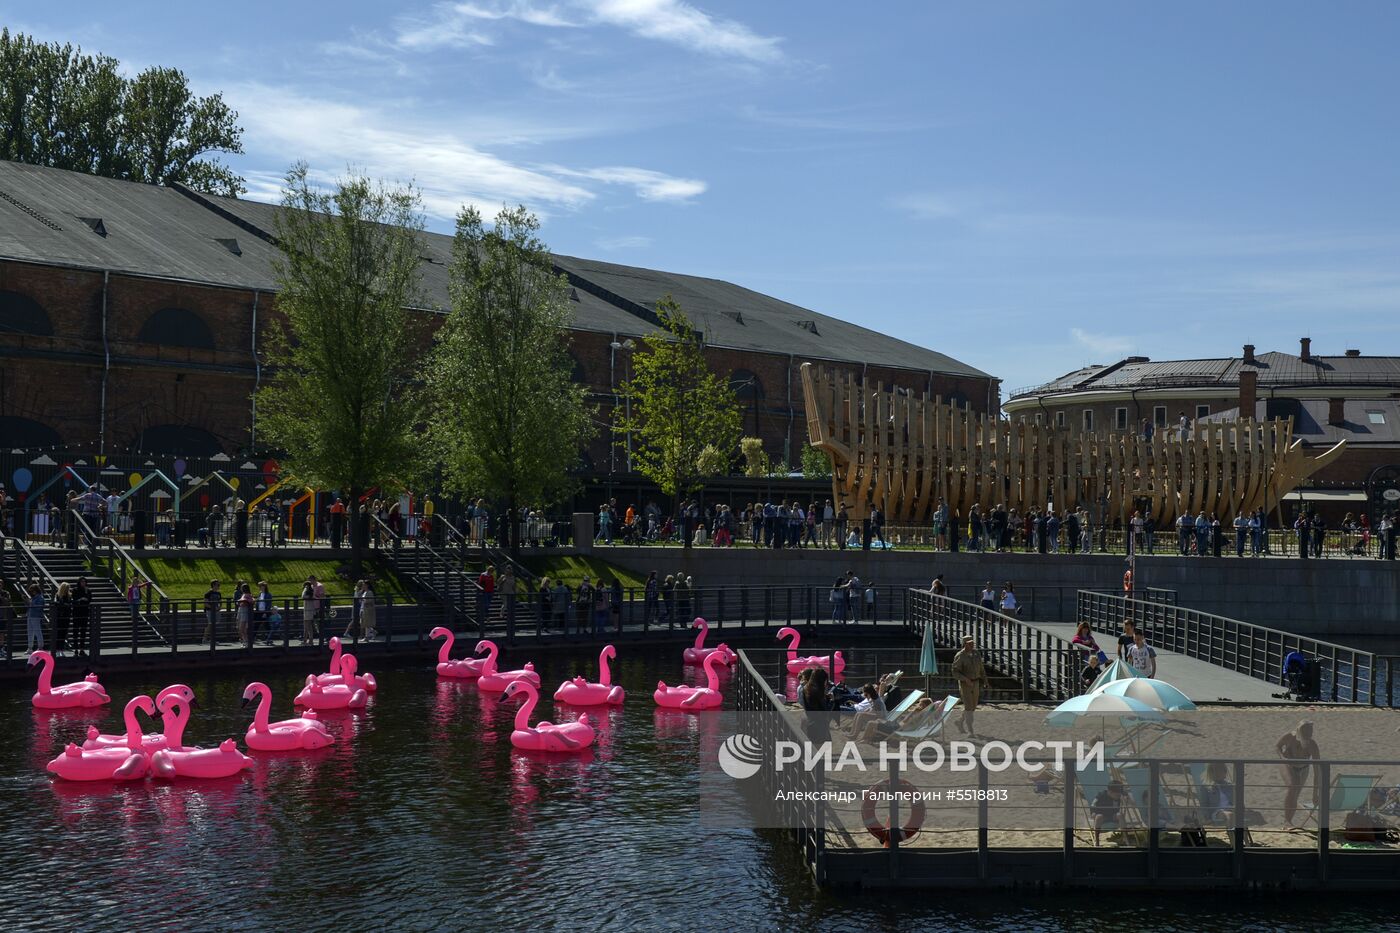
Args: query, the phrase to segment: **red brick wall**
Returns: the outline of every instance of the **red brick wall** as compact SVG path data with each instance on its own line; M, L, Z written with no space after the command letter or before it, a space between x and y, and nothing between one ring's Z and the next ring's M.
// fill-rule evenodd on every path
M113 274L107 289L108 338L113 360L107 380L107 440L109 451L132 446L144 428L165 424L190 425L211 432L230 453L246 447L251 430L254 363L252 347L254 292ZM102 331L102 274L0 260L0 288L27 294L45 308L54 323L54 339L0 335L0 415L19 415L56 428L66 444L91 448L99 437L103 356ZM787 454L796 467L807 431L799 372L803 357L711 347L705 353L715 371L728 375L739 370L751 371L762 385L763 397L758 401L757 432L775 461ZM577 330L570 345L599 406L599 421L609 422L613 386L626 379L629 351L617 351L615 377L610 379L611 335ZM214 351L148 343L136 339L150 315L171 306L198 314L216 339ZM988 380L935 375L931 391L946 398L959 391L975 411L987 411ZM872 365L865 372L866 379L921 392L929 388L929 374ZM256 299L259 347L281 322L272 295L261 292ZM597 469L625 469L625 456L610 457L610 432L602 430L589 451ZM443 318L432 313L423 330L423 353ZM752 403L744 406L744 434L755 433Z

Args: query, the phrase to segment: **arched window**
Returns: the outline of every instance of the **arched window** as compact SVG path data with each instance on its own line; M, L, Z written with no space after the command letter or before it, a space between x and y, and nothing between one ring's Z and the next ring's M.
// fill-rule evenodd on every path
M733 370L729 378L729 386L738 398L747 424L745 429L755 436L760 436L759 414L760 416L761 401L765 396L763 385L755 374L745 369Z
M0 435L6 448L52 447L61 445L62 440L58 432L49 426L40 422L17 416L0 416Z
M745 369L740 369L732 372L729 379L730 388L742 402L749 402L756 399L763 399L765 395L762 383L755 374Z
M960 390L955 390L947 396L948 404L960 409L968 406L968 397Z
M586 375L583 365L576 354L569 350L569 356L572 363L572 369L571 378L573 382L586 385L588 381Z
M38 303L28 296L18 292L0 290L0 333L21 334L39 336L53 336L52 323L48 315Z
M140 330L138 337L139 341L169 346L213 350L215 346L214 336L206 323L199 315L182 308L171 307L159 310L150 316Z
M137 437L134 442L137 452L184 456L209 457L223 452L222 445L216 436L204 429L195 426L166 424L147 427Z

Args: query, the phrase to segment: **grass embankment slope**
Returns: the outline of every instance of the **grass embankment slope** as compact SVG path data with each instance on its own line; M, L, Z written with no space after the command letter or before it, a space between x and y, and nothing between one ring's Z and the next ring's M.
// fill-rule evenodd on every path
M521 563L537 575L548 577L552 580L563 579L566 585L573 589L586 574L591 582L596 582L600 577L609 580L618 579L624 587L645 587L645 576L596 557L588 556L533 556L521 554Z
M331 596L347 596L352 593L355 581L338 575L337 570L349 565L336 559L298 559L200 556L196 557L150 557L139 560L145 571L170 598L183 600L202 597L212 579L220 579L224 593L231 593L234 582L247 581L256 593L258 581L265 581L276 598L293 598L299 596L303 582L312 575L322 582ZM406 598L405 586L387 566L375 561L365 561L363 572L374 577L376 596L391 596L398 600Z

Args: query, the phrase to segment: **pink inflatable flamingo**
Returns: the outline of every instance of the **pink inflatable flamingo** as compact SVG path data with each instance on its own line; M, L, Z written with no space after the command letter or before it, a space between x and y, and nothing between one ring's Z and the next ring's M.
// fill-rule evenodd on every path
M539 699L537 687L528 680L520 679L506 685L503 700L522 693L527 698L515 716L514 729L510 737L513 746L519 749L537 751L575 753L590 750L595 740L595 732L588 722L588 715L581 712L576 722L555 725L547 721L542 721L531 727L528 721Z
M139 709L149 715L155 714L156 706L149 696L141 695L132 698L125 706L124 719L127 729L127 745L88 750L69 743L63 753L48 763L47 770L61 778L72 781L135 780L146 776L151 759L143 749L143 736L136 714Z
M721 653L722 661L727 665L732 665L737 662L737 654L730 649L727 645L722 643L714 648L703 647L709 631L708 623L702 618L698 617L692 622L691 627L698 627L700 630L696 637L694 645L684 650L682 659L687 663L702 664L711 653Z
M625 693L622 687L611 683L609 660L616 657L616 648L610 644L601 649L599 659L600 681L596 683L587 682L581 675L561 684L554 695L554 701L575 706L612 705L623 705Z
M323 685L314 677L308 677L306 685L294 700L294 705L318 710L351 709L363 708L367 702L367 692L364 688L348 686L344 683ZM340 665L341 675L350 683L355 683L355 674L357 667L357 661L353 655L346 654L341 658Z
M684 685L669 687L663 682L658 682L658 686L653 695L655 701L659 706L685 710L701 710L716 709L721 706L723 699L719 691L719 680L716 668L723 662L719 653L712 653L704 660L704 668L707 678L707 684L704 688Z
M82 746L84 750L96 750L115 747L125 748L129 747L129 736L125 734L103 734L94 726L88 726L86 740ZM161 690L148 713L153 714L167 696L174 695L181 696L187 704L193 701L193 692L186 685L176 684ZM142 736L141 747L147 754L152 754L162 748L169 747L168 734L164 732L146 734Z
M333 636L328 643L332 651L332 655L328 673L314 675L317 682L323 686L341 685L345 683L343 665L342 645L339 638ZM373 675L369 673L355 675L350 686L357 689L363 689L370 693L377 692L377 683Z
M172 745L158 751L151 756L151 772L153 776L165 779L190 778L206 779L228 777L253 767L254 760L238 751L236 744L232 738L228 738L215 749L190 749L177 745ZM165 716L175 718L178 724L176 732L181 737L189 716L189 705L180 695L172 694L164 699L159 708Z
M438 652L437 674L441 677L459 679L474 679L480 677L487 662L488 658L467 658L453 661L449 656L455 642L455 636L450 629L439 626L429 632L430 639L444 638L445 640ZM482 644L492 644L487 641Z
M835 651L834 656L807 656L799 657L796 650L800 642L800 634L796 629L789 627L782 627L777 634L777 640L789 639L786 667L789 672L797 673L806 668L825 668L833 676L841 674L845 666L845 661L840 651ZM832 666L834 658L834 670Z
M268 686L260 682L253 682L244 689L242 704L245 708L251 702L258 700L254 721L245 734L245 741L250 750L268 751L313 750L334 744L334 738L323 723L318 720L314 711L309 710L300 717L269 724L269 708L271 704L271 692Z
M478 686L480 690L488 692L503 692L509 684L516 681L522 681L530 683L538 690L541 684L541 680L535 671L533 663L527 663L523 669L499 671L497 665L498 648L491 640L481 640L476 647L476 652L487 651L488 655L483 664Z
M32 667L37 664L43 664L39 674L38 689L32 698L32 706L43 709L92 708L110 703L110 697L98 682L97 674L89 674L81 681L53 687L52 682L54 658L48 651L36 650L29 655L27 666Z

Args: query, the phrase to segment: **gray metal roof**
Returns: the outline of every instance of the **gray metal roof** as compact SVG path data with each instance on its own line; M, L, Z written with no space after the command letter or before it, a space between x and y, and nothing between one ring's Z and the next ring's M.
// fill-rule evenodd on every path
M1275 417L1293 417L1294 433L1309 446L1330 446L1341 440L1346 440L1349 446L1400 446L1400 399L1347 399L1343 405L1343 424L1329 424L1330 404L1327 399L1306 399L1281 398L1258 400L1252 415L1258 420ZM1238 407L1211 413L1203 421L1230 421L1238 417ZM1373 423L1369 412L1379 412L1382 423Z
M255 201L199 195L172 188L107 179L67 171L0 161L0 258L75 266L239 288L275 290L273 233L279 206ZM556 255L556 265L574 284L575 327L584 330L640 336L655 331L653 310L658 300L670 293L714 346L986 378L987 374L945 355L724 281ZM434 308L447 307L452 236L425 232L422 243L423 305ZM106 236L94 231L98 219Z
M0 160L0 257L125 272L224 286L263 289L273 288L272 268L273 246L239 229L170 188L116 180ZM105 236L93 229L99 220Z
M1240 372L1248 367L1258 374L1258 386L1315 386L1400 385L1400 356L1312 356L1306 361L1298 356L1275 351L1255 355L1254 363L1245 363L1241 357L1193 360L1125 362L1111 366L1086 367L1034 388L1018 389L1010 397L1015 398L1087 391L1156 388L1197 388L1218 386L1227 391L1238 389Z

